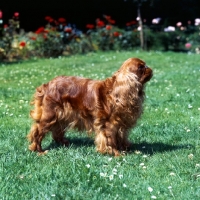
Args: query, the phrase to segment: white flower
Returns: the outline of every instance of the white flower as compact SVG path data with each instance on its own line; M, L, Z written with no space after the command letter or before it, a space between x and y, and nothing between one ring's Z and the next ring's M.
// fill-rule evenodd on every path
M87 164L86 167L89 168L90 168L90 164Z
M114 168L113 170L113 174L115 174L116 176L117 172L117 169Z
M108 161L111 161L112 159L113 158L108 158Z
M196 164L195 167L200 167L200 164Z
M127 185L125 184L123 184L123 187L127 187Z
M24 103L24 100L19 100L20 105L21 104Z
M171 176L175 176L175 173L173 172L170 173Z
M156 18L152 20L152 24L159 24L159 23L161 19L162 18Z
M193 159L194 155L193 154L189 154L188 157L189 159Z
M172 186L169 186L168 189L172 189Z
M121 175L120 173L119 178L122 179L123 177L122 173Z
M149 187L148 186L148 191L151 192L153 191L153 188Z
M136 29L139 31L141 31L141 26L140 26Z
M113 180L114 176L112 175L110 175L109 178L111 180Z
M189 104L188 107L189 109L193 107L193 106Z
M166 27L168 28L164 28L164 32L171 32L175 31L175 27L171 26Z
M196 18L195 21L195 26L196 26L200 25L200 18Z
M140 166L144 166L145 164L144 163L140 163Z
M102 173L101 171L100 176L105 177L106 177L107 174L106 173Z
M151 196L152 199L157 199L157 197L155 196Z

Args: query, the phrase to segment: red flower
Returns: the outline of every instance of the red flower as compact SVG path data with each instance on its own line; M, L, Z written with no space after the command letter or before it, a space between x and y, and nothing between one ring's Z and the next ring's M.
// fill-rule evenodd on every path
M49 33L49 30L44 29L43 32L44 33Z
M50 23L54 21L52 17L48 16L46 16L45 19L47 21Z
M25 47L26 46L26 42L23 41L19 43L20 48L21 47Z
M86 28L90 29L94 29L92 28L96 27L92 24L88 24L87 23Z
M43 34L43 38L46 39L47 39L47 35L45 34Z
M104 15L104 18L109 21L110 19L111 21L111 17L110 16Z
M114 32L113 35L115 37L117 37L121 34L118 32Z
M31 40L36 40L36 37L30 37Z
M137 22L133 20L134 21L131 21L127 23L126 22L126 26L130 26L136 24L137 24Z
M110 19L110 20L107 21L111 24L115 24L115 20Z
M97 27L100 27L98 28L105 26L105 23L99 19L96 20Z
M19 12L15 12L14 15L14 17L19 17Z
M106 25L106 30L111 30L112 28L112 26L108 25Z
M72 28L68 27L66 27L64 31L68 33L71 33L72 32Z
M58 21L60 23L66 23L66 19L64 18L59 18Z
M44 31L44 27L40 27L40 29L39 27L35 33L38 34L42 33Z
M8 28L8 25L6 24L4 24L4 29Z

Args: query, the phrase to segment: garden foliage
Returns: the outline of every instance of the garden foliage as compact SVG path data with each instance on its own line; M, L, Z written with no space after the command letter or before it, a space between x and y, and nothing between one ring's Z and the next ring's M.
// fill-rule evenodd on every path
M122 28L117 27L116 22L110 16L104 15L102 19L96 19L95 24L86 24L87 31L85 32L78 29L75 25L67 23L65 18L54 19L49 16L45 16L46 24L44 27L40 27L34 32L26 32L19 28L19 13L14 13L13 18L9 20L8 25L4 24L3 28L0 29L0 61L14 61L22 59L28 59L31 57L57 57L63 55L70 55L80 53L84 53L101 50L104 51L113 50L117 51L124 50L131 50L140 48L140 41L139 34L140 28L137 19L126 23L126 25ZM200 36L199 35L200 19L195 20L194 24L189 20L186 26L180 22L176 23L176 27L170 26L166 28L166 23L161 24L160 21L162 21L160 18L152 19L152 24L148 24L144 22L144 36L145 48L146 50L183 51L189 51L199 53Z

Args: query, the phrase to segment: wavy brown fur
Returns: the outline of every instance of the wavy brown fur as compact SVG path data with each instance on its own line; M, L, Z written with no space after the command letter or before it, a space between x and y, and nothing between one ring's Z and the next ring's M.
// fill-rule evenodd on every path
M31 143L29 149L33 151L43 152L41 145L42 140L48 132L52 132L52 136L55 141L63 144L64 145L68 145L68 141L64 138L64 133L69 129L74 128L80 131L95 132L95 142L97 150L102 153L108 153L116 156L120 155L120 150L125 150L129 147L128 134L130 129L135 126L136 123L142 112L142 106L144 99L144 84L152 78L152 70L145 65L145 62L137 58L130 58L124 62L120 69L111 77L104 80L95 80L71 76L61 76L57 77L46 84L44 84L37 88L33 101L34 109L30 113L34 123L31 128L28 138Z

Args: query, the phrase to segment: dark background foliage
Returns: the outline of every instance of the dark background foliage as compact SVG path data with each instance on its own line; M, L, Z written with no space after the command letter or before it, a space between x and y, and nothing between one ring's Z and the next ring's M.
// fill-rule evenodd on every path
M68 23L72 23L76 24L78 28L84 31L86 23L95 23L95 19L100 17L104 14L109 15L115 20L117 25L123 27L126 22L133 20L137 17L137 12L136 3L134 3L134 0L58 0L54 1L44 0L32 0L28 1L22 0L6 0L0 2L0 8L3 12L4 23L6 23L10 17L11 18L14 12L20 12L20 22L22 27L27 31L35 31L39 26L43 26L45 23L44 17L48 15L52 16L54 18L65 17ZM188 20L193 21L195 18L200 17L200 0L146 0L142 5L141 9L143 18L147 20L147 23L151 23L152 18L161 17L162 19L162 23L173 25L179 21L181 21L186 24Z

